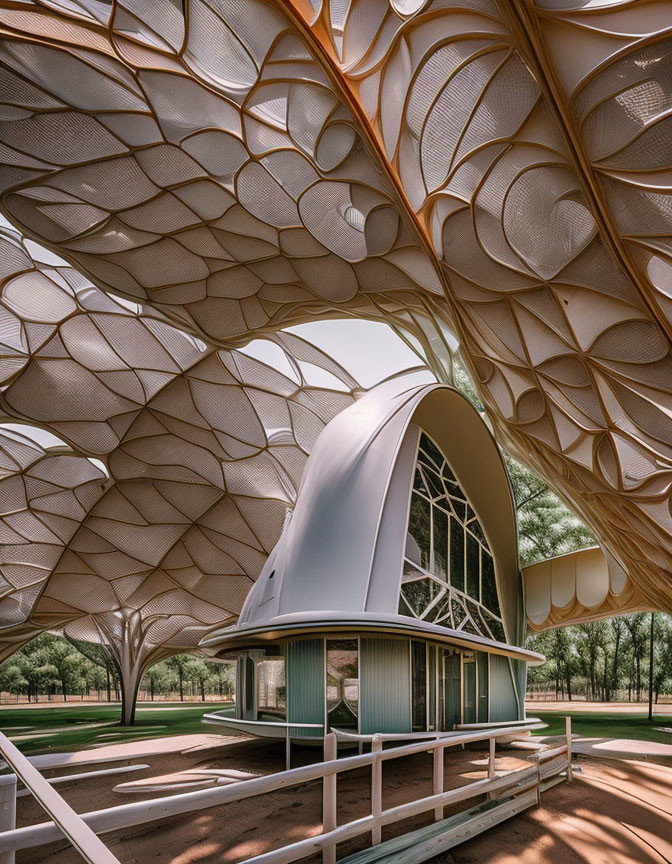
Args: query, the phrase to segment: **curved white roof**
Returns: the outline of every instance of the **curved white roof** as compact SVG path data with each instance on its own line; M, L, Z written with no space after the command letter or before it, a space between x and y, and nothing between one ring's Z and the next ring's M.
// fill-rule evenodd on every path
M495 561L499 596L508 642L518 644L520 637L521 584L518 569L514 512L506 473L498 450L480 416L461 393L443 385L410 386L403 377L379 385L333 419L319 435L305 469L294 512L245 602L237 626L208 636L203 643L213 648L221 639L228 643L265 632L321 627L328 622L360 626L425 630L432 637L449 632L444 628L397 615L410 498L419 433L423 429L436 441L479 517ZM462 632L458 636L469 641L470 635Z

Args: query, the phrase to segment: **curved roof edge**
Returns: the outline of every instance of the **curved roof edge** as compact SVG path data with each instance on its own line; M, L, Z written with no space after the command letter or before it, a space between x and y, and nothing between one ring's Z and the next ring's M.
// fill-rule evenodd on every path
M346 617L336 612L322 612L318 615L307 613L280 615L258 626L250 626L242 628L230 627L215 631L201 641L201 646L226 651L262 645L268 641L295 636L305 636L307 630L312 635L331 633L344 633L355 630L359 634L366 632L413 636L468 649L480 650L536 664L544 662L545 657L537 652L493 640L474 634L449 628L404 616L367 613L351 613Z

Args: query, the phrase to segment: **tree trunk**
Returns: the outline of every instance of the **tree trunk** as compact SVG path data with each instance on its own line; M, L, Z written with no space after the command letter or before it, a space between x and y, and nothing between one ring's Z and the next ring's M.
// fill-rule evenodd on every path
M648 707L648 719L650 723L653 719L653 678L654 656L654 635L655 613L651 612L650 629L649 656Z
M618 686L618 663L619 649L621 633L619 628L616 633L612 671L612 690L616 690Z
M202 680L201 679L200 683L201 701L205 702L205 692L204 681Z
M68 701L67 700L67 689L66 682L64 678L61 678L61 683L64 702Z
M107 685L107 702L110 703L111 701L111 686L110 673L109 668L106 667Z
M150 678L150 695L151 701L154 701L155 691L155 682L153 678Z
M183 676L182 669L178 670L179 684L179 689L180 701L184 702L184 695Z

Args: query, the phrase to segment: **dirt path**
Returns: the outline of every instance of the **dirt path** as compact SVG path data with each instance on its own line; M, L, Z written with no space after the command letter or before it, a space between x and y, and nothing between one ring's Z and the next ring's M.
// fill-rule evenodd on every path
M583 773L572 785L562 784L546 793L541 805L434 860L434 864L616 864L663 864L672 862L672 768L641 762L582 761ZM284 844L321 832L321 786L318 782L256 798L106 835L104 839L123 864L232 864ZM194 767L232 768L262 775L283 769L284 745L254 740L231 740L214 752L169 753L143 760L150 763L150 769L133 775L133 779L181 771ZM392 806L431 793L431 757L425 753L387 763L384 770L384 807ZM113 778L108 781L87 781L60 788L68 802L80 812L153 797L157 793L126 795L112 792ZM338 785L340 823L370 813L370 768L342 775ZM483 751L458 751L446 755L446 788L458 787L484 776ZM81 859L65 842L19 853L16 864L79 864ZM35 802L24 797L19 800L19 825L30 824L45 819ZM426 824L425 819L416 819L385 829L384 838ZM499 770L521 766L517 753L498 754ZM294 766L313 761L316 752L297 748L294 753ZM368 838L339 847L339 858L367 845Z
M532 809L496 829L460 846L451 853L454 864L560 864L667 864L672 861L672 768L636 762L605 762L583 762L583 776L570 785L562 784L549 791L543 798L541 807ZM445 856L434 859L433 864L446 864L450 859Z

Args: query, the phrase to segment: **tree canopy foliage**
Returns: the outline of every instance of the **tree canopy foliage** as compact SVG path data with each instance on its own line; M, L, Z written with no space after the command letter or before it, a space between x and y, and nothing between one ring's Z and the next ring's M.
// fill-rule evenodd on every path
M621 699L638 702L648 697L650 613L641 612L605 620L588 622L572 627L559 627L528 639L528 647L545 655L547 659L542 666L528 668L528 690L554 693L558 698L571 699L578 695L594 701L610 701ZM654 620L653 690L655 702L663 694L672 694L672 617L658 612Z
M60 698L86 697L111 700L120 698L120 682L117 668L111 654L102 646L65 639L55 634L44 633L20 649L0 666L0 691L18 698L24 696L30 701L37 701L38 696L49 699ZM205 700L207 695L216 695L221 698L228 698L233 694L234 678L232 665L213 662L196 655L176 655L161 661L148 669L140 686L141 693L146 693L148 699L174 694L183 700L187 698Z

